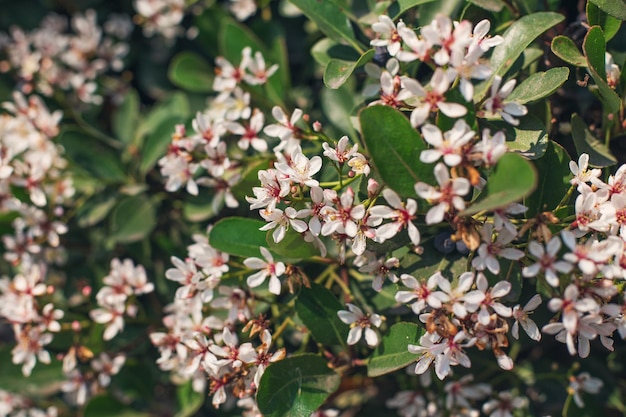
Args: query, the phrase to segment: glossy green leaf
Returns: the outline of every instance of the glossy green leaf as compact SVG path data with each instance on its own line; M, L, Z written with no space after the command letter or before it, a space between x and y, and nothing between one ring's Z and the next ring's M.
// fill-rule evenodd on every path
M620 109L621 103L621 99L613 89L612 90L606 81L605 55L606 49L606 43L602 29L598 26L593 26L586 35L583 44L583 50L586 56L588 65L588 69L596 84L600 98L607 112L614 113Z
M432 240L423 243L424 251L421 255L410 253L406 255L402 258L401 265L402 269L407 273L415 277L416 279L425 281L436 272L441 272L448 278L453 280L468 270L468 259L455 250L449 254L444 254L435 248Z
M537 187L534 192L525 199L524 203L528 208L526 215L527 218L535 217L540 212L555 210L569 189L572 175L569 168L569 163L571 159L563 147L551 140L543 157L533 162L538 172L538 182Z
M553 38L551 45L552 52L562 60L572 65L579 67L587 67L587 61L576 45L568 36L559 35Z
M425 333L424 328L416 323L404 322L394 324L389 330L389 333L383 336L381 342L372 354L367 366L367 373L369 377L374 377L386 374L397 370L407 366L416 360L419 356L408 351L408 345L413 344L418 345L420 337Z
M62 362L53 358L49 365L37 362L29 377L22 376L22 365L13 365L11 350L14 345L10 347L6 344L0 348L0 360L2 364L0 367L0 389L6 390L26 396L43 396L57 392L65 379L62 369Z
M505 6L504 0L468 0L468 2L473 4L483 9L493 12L500 12Z
M316 23L320 30L330 38L340 43L347 43L360 52L365 49L356 39L349 19L339 6L330 1L306 0L289 0L296 6L311 20Z
M608 14L592 2L588 2L586 11L588 24L591 26L600 26L603 30L605 38L607 42L615 36L620 29L622 21Z
M370 156L376 169L385 183L403 197L412 197L416 196L414 188L415 183L419 181L430 183L434 183L433 166L420 162L419 157L422 150L426 149L425 143L420 135L411 125L408 119L400 112L390 107L384 106L371 106L362 110L359 116L363 137Z
M511 203L520 201L534 190L537 184L537 173L532 164L520 155L513 153L507 153L500 158L493 171L488 177L486 186L479 196L477 200L461 213L461 215L472 215L483 211L487 211L505 207Z
M495 47L491 56L490 65L494 72L490 79L476 86L474 97L475 102L480 101L485 95L495 75L503 76L515 61L532 42L543 33L563 20L564 16L558 13L550 12L539 12L528 15L522 17L511 25L503 35L504 41L499 45Z
M315 283L311 283L311 287L307 288L303 286L298 294L295 304L295 309L299 317L317 342L327 346L342 346L345 350L348 331L348 326L339 319L337 312L346 308L340 303L335 295L323 286Z
M338 89L322 89L320 96L323 113L330 121L334 125L339 129L341 133L346 133L349 137L356 138L356 133L351 121L352 114L357 104L357 99L355 91L355 82L347 82Z
M159 160L166 155L168 148L172 141L172 134L175 132L176 124L182 124L185 120L179 116L173 116L171 117L164 117L161 121L147 136L144 142L141 152L141 156L140 169L142 173L146 173L153 169Z
M216 249L229 254L244 257L260 257L260 247L267 247L266 232L258 229L266 224L264 221L250 218L238 217L228 217L217 222L212 228L209 234L209 243Z
M269 365L261 378L256 398L259 409L265 417L303 417L308 416L321 406L328 397L338 388L341 378L336 372L329 368L326 360L319 356L311 354L304 354L284 359Z
M202 222L216 215L217 213L213 206L213 196L209 193L201 193L197 196L188 196L183 206L183 216L188 220L194 222ZM218 210L221 206L217 206Z
M206 397L203 392L198 392L194 391L192 381L189 381L179 386L176 391L179 407L179 411L173 417L193 417L197 413L204 403Z
M357 68L368 62L374 57L375 52L372 48L366 52L356 61L348 61L336 59L331 59L328 63L325 69L323 79L324 82L327 87L335 90L343 85L354 71Z
M85 203L78 208L76 215L78 225L83 228L94 226L104 219L110 212L116 203L118 197L117 195L105 194L100 193L93 196Z
M311 49L311 54L317 63L324 67L326 67L331 59L336 59L348 61L357 61L360 56L353 48L336 42L329 38L323 38L315 44Z
M148 417L150 414L137 411L125 405L111 395L101 395L92 398L86 405L82 414L85 417Z
M456 16L458 12L464 4L466 0L438 0L424 4L419 8L418 21L415 27L424 26L431 23L439 13L448 16Z
M132 88L125 96L123 101L112 117L112 129L115 136L117 138L126 144L130 144L134 141L140 116L140 106L138 93Z
M273 231L268 231L266 235L266 246L274 253L284 259L291 259L289 260L309 258L320 254L319 250L311 243L305 241L302 235L291 228L289 228L286 233L284 239L278 243L274 242L272 235Z
M168 69L168 77L173 84L188 91L203 93L212 92L213 76L213 70L208 62L202 56L190 51L184 51L177 54L172 60Z
M566 67L552 68L544 72L540 71L533 74L516 87L506 99L523 104L535 101L547 97L551 95L566 82L569 77L569 69Z
M155 105L151 111L147 115L139 127L139 135L153 134L158 127L163 125L164 119L173 118L171 119L184 120L190 116L190 108L187 96L181 92L176 92L166 97ZM170 133L173 133L173 129Z
M58 143L64 147L65 151L65 157L75 166L81 170L105 182L122 182L126 180L126 175L120 162L120 158L117 152L104 145L95 138L83 132L77 128L69 127L62 131L57 139Z
M578 154L586 153L589 154L589 164L592 166L601 168L616 165L617 161L605 144L599 141L589 130L586 124L580 116L574 113L571 120L572 136Z
M516 127L502 120L491 120L483 122L481 125L490 129L492 135L499 131L504 131L506 138L506 144L509 149L523 156L528 159L536 159L542 157L546 150L548 145L549 139L543 122L531 114L522 118Z
M435 1L436 0L398 0L393 2L390 6L388 10L388 15L393 19L395 19L408 10L423 4L428 3Z
M111 213L110 220L110 235L113 240L119 243L130 243L147 238L156 225L156 207L148 198L142 195L126 197L117 204Z
M626 1L622 0L588 0L602 10L612 16L623 21L626 20Z

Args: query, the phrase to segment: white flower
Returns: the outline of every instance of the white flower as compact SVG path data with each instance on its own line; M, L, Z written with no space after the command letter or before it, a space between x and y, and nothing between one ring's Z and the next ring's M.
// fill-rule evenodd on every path
M347 302L348 311L344 310L338 311L338 315L341 321L351 326L348 336L347 342L350 346L356 344L361 338L363 334L369 347L375 347L379 342L378 335L371 327L379 327L382 323L382 318L377 314L364 314L360 308Z
M390 56L394 56L401 50L401 38L398 33L405 25L402 20L398 21L397 29L396 26L389 16L383 15L378 17L378 22L372 23L372 30L381 35L381 37L370 41L370 46L387 47Z
M262 284L268 276L270 277L269 286L269 290L272 294L279 295L281 291L281 283L278 277L279 277L285 272L286 268L282 262L274 262L271 252L266 247L260 247L260 251L265 260L254 257L245 259L244 262L245 266L252 269L261 269L258 272L248 277L246 282L249 287L254 288Z
M576 376L571 376L569 381L568 392L574 396L574 400L578 407L584 407L584 403L581 396L581 392L586 392L592 394L598 394L603 386L603 382L601 379L593 377L587 372L584 372Z
M484 102L484 107L489 113L498 114L508 123L515 126L519 125L519 120L513 117L514 116L518 117L526 115L528 111L525 106L515 102L505 102L506 98L510 95L517 81L513 79L507 82L500 88L502 80L501 76L495 76L491 88L491 96Z
M434 149L428 149L421 152L420 157L421 162L432 163L443 157L445 164L451 167L461 163L463 156L463 147L471 141L475 134L463 119L459 119L455 123L452 129L442 134L441 130L436 126L431 124L427 124L423 126L421 131L425 141L434 147Z
M428 200L433 203L437 203L434 207L430 208L426 215L426 224L436 224L442 222L446 213L450 212L454 209L461 211L465 209L465 202L462 197L470 192L470 182L465 178L457 178L451 179L447 167L442 163L438 163L434 169L435 177L439 185L439 190L426 183L419 182L415 184L415 191L420 197Z
M567 273L571 271L572 265L568 262L561 260L557 260L557 256L561 246L561 240L555 235L545 246L535 241L531 241L528 246L528 250L537 260L537 262L522 269L522 275L527 278L536 276L543 269L547 283L554 287L558 287L559 283L557 272L563 273Z
M541 297L539 294L535 294L526 304L522 309L519 304L513 307L512 316L515 320L515 321L511 329L511 334L515 339L519 339L519 326L520 324L529 337L534 340L539 341L541 338L541 334L535 322L529 318L529 314L541 304Z

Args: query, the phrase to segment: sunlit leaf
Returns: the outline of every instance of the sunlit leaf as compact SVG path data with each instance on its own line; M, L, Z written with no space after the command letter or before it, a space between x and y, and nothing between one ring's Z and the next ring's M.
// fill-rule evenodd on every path
M209 234L209 240L211 245L216 249L229 254L245 257L260 257L260 247L267 247L266 232L258 229L266 224L264 221L250 218L238 217L228 217L217 222L212 228Z
M355 62L331 58L326 67L323 78L325 85L329 88L336 89L343 85L354 71L357 68L363 65L369 61L374 57L375 52L372 48L366 52Z
M568 36L559 35L553 38L551 45L552 52L565 62L578 67L587 67L587 61L574 42Z
M422 150L426 149L425 143L418 132L413 128L407 118L400 112L390 107L384 106L371 106L362 110L359 117L364 140L375 167L386 184L402 196L415 196L414 184L419 181L430 183L434 183L433 166L420 162L419 156Z
M587 59L588 69L596 84L600 98L605 107L608 112L613 113L617 112L620 108L621 104L621 99L617 94L608 84L606 80L605 54L606 50L606 41L602 29L598 26L593 26L586 34L583 44L583 49Z
M129 90L121 104L112 117L112 129L116 138L127 144L133 143L138 125L140 115L139 112L140 108L138 92L135 89Z
M303 286L297 296L295 304L295 309L299 317L317 342L329 346L341 346L345 348L348 332L348 326L339 319L337 312L346 308L339 302L336 296L322 285L311 283L311 287L307 288Z
M573 113L571 121L572 135L576 149L579 154L586 153L589 155L589 165L596 167L606 167L614 165L617 163L617 159L612 154L605 144L599 141L589 130L586 124L580 116Z
M572 175L569 168L569 163L571 159L563 147L554 141L550 141L543 157L534 161L538 176L537 189L525 199L524 203L528 208L526 215L527 218L532 218L541 212L555 210L569 189Z
M503 35L504 41L499 45L495 47L491 56L490 65L494 72L490 79L476 86L474 94L474 101L478 102L484 97L495 75L503 76L515 61L531 43L544 32L562 21L565 17L559 13L551 12L539 12L524 16L512 24Z
M588 0L610 15L623 21L626 20L626 1L622 0Z
M111 213L110 220L110 233L113 240L119 243L128 243L137 241L147 237L156 225L156 206L145 196L139 195L125 198L117 204Z
M472 215L482 211L492 210L505 207L511 203L520 201L534 190L537 184L537 173L531 163L521 156L514 153L507 153L500 158L493 171L487 178L487 184L476 201L469 206L461 215Z
M386 374L397 370L407 366L416 360L419 356L408 351L408 345L413 344L418 345L420 337L425 333L424 328L416 323L404 322L393 324L389 330L388 334L384 335L381 342L372 354L367 366L367 372L369 377L374 377Z
M322 32L332 39L338 42L346 42L357 50L364 50L363 46L356 39L352 27L348 18L341 8L331 1L305 0L289 0L296 6L310 19L315 22Z
M265 417L301 417L308 416L321 406L324 402L338 387L341 378L336 372L329 368L326 360L319 356L312 354L305 354L284 359L269 365L261 378L256 398L259 409Z
M190 51L183 51L176 55L171 62L168 71L168 77L173 84L188 91L197 92L211 92L213 83L213 70L207 61L199 55Z
M535 101L551 95L566 82L569 77L569 69L566 67L552 68L544 72L540 71L535 73L530 76L514 89L508 97L508 100L517 102L523 104Z

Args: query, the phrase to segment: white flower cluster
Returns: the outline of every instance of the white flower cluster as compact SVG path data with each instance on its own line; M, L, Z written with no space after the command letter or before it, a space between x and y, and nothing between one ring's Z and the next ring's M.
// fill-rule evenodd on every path
M13 363L22 365L24 375L30 375L37 360L44 363L50 363L50 356L44 347L52 341L54 333L62 329L58 321L65 314L50 302L55 288L49 284L47 277L49 265L63 260L64 250L60 243L60 236L67 232L67 227L63 220L63 206L74 194L72 183L64 171L67 163L62 156L62 149L52 141L58 133L58 123L61 117L60 111L50 113L39 96L31 96L28 100L19 93L15 93L13 102L4 103L4 107L9 113L0 115L0 214L15 216L12 225L14 234L3 235L4 252L3 257L13 265L17 272L14 277L3 276L0 280L0 316L12 322L17 344L13 351Z
M69 26L66 17L55 14L47 15L41 26L27 33L18 27L12 27L9 36L0 39L0 53L6 54L5 66L0 66L3 71L13 70L20 81L20 90L27 95L33 92L48 96L59 90L72 92L82 103L98 104L102 103L102 92L97 80L109 70L121 71L124 65L122 60L130 48L123 40L127 38L132 28L130 19L114 14L102 27L98 24L95 10L88 10L83 14L77 14L72 17ZM68 32L70 25L72 30Z
M174 372L180 380L193 380L194 391L203 392L209 380L209 390L213 395L213 406L218 407L233 396L239 399L238 405L247 410L248 415L257 415L256 403L253 399L262 374L269 363L282 359L285 355L285 349L274 350L269 322L263 315L253 318L256 302L245 289L220 284L220 280L229 270L229 256L211 247L207 239L201 236L195 236L196 243L188 247L188 258L184 261L173 256L172 261L175 267L166 271L166 277L180 284L173 303L164 308L167 314L162 321L168 332L155 332L150 335L151 341L159 350L161 355L157 362L161 369ZM236 331L249 332L250 341L241 343Z
M266 139L260 137L264 124L264 113L250 107L250 94L240 88L241 83L248 85L263 85L277 70L277 64L267 68L263 56L257 51L253 56L251 48L244 48L240 65L235 66L221 56L216 61L219 68L212 88L220 94L211 100L209 107L205 112L197 114L193 122L193 132L189 135L183 125L177 126L167 155L159 160L162 175L167 178L166 190L175 191L184 185L190 194L198 195L198 184L214 190L213 209L216 213L224 203L229 207L238 207L238 202L232 194L231 188L239 182L246 167L246 160L250 161L249 150L264 153L268 147ZM230 141L236 141L238 150L234 150L228 146ZM207 175L197 178L200 169L204 169Z
M391 58L382 70L373 63L366 64L366 72L379 81L378 85L371 82L364 91L364 95L371 96L379 94L380 98L370 104L380 104L398 108L411 108L411 124L415 127L420 127L431 117L440 113L451 118L459 118L467 115L467 105L473 106L480 103L474 103L474 86L471 80L485 80L492 76L492 69L481 61L482 56L492 48L502 43L502 37L498 36L489 37L490 24L489 20L483 20L473 27L469 21L454 22L446 15L439 15L429 24L421 28L418 33L406 26L402 20L395 24L388 16L382 15L371 28L381 36L370 43L374 46L386 49ZM484 101L478 115L489 116L499 115L507 122L514 125L519 123L518 116L524 116L527 112L526 107L518 103L506 100L516 84L516 80L510 80L500 87L502 80L500 76L496 75L492 84L490 97ZM401 63L410 63L416 61L434 63L435 69L428 84L424 86L417 80L399 73ZM457 102L446 97L451 87L457 83L465 103Z
M17 393L10 392L0 388L0 416L5 417L58 417L58 412L57 407L51 406L44 410L39 408L32 407L29 399Z

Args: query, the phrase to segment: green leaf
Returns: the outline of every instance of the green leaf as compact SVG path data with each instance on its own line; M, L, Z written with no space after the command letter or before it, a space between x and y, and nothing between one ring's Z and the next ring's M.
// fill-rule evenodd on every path
M176 86L192 92L206 93L212 91L213 77L213 71L209 63L202 56L190 51L184 51L177 54L171 62L168 71L168 77L172 83Z
M337 89L324 88L320 93L321 105L324 114L330 121L334 125L343 133L345 133L354 138L357 136L351 120L352 113L356 106L355 82L349 82Z
M183 92L177 92L166 97L156 105L153 108L140 125L138 135L152 134L158 127L163 125L164 119L170 118L180 120L186 120L190 115L190 110L188 98Z
M500 12L505 6L504 1L500 0L468 0L468 2L473 4L479 7L492 12Z
M531 163L521 156L514 153L507 153L500 158L493 171L487 180L487 184L479 196L479 198L460 214L464 216L475 214L482 211L492 210L505 207L511 203L520 201L534 190L537 184L537 173Z
M175 132L176 124L182 124L185 120L179 116L175 115L170 117L164 117L158 125L147 135L141 154L140 171L145 174L154 168L160 158L166 155L168 148L172 141L172 134Z
M414 186L416 182L420 181L430 183L434 182L433 166L420 162L419 157L422 150L427 148L420 134L411 125L407 118L400 112L390 107L384 106L372 106L364 109L360 112L359 117L364 141L376 169L385 183L403 197L416 197Z
M339 375L329 368L325 359L313 354L305 354L284 359L269 365L261 378L256 398L259 409L265 417L303 417L308 416L320 407L324 402L338 387L341 379Z
M558 13L552 12L540 12L527 15L522 17L511 25L503 35L504 42L494 48L490 61L490 65L493 70L493 74L490 79L476 86L474 97L474 102L479 102L485 96L492 81L496 75L503 76L516 60L533 41L543 33L563 20L564 16Z
M572 136L578 154L587 153L589 156L589 164L592 166L602 168L614 165L617 163L617 159L612 154L609 149L590 132L586 124L580 116L574 113L571 120Z
M266 237L266 246L274 253L285 259L289 259L291 260L308 258L319 255L319 251L312 243L306 242L301 234L289 228L286 233L284 238L278 243L274 242L272 235L272 231L268 231Z
M111 395L101 395L92 398L86 405L82 415L85 417L148 417L150 414L137 411L125 405Z
M354 71L357 68L368 62L374 57L375 53L374 49L370 49L360 56L360 57L356 62L337 59L330 59L325 69L323 79L326 86L332 89L336 89L342 86Z
M424 333L424 328L416 323L404 322L394 324L389 330L389 333L383 337L381 342L371 356L367 366L367 373L369 377L375 377L392 372L407 366L416 360L418 355L408 352L408 344L419 344L419 339Z
M420 281L424 281L437 272L441 272L447 277L451 277L453 280L468 270L468 258L455 251L449 254L444 254L435 248L432 240L423 243L424 251L421 255L409 253L402 258L401 267L405 272L413 276Z
M323 38L315 44L311 49L311 54L317 63L325 68L331 59L336 59L350 61L357 61L360 56L355 50L348 46L336 42L329 38Z
M359 52L365 49L356 39L349 19L340 7L331 1L305 0L289 0L296 6L311 20L316 23L320 30L330 38L340 43L347 43Z
M569 69L566 67L552 68L544 72L540 71L535 73L530 76L514 89L508 97L508 100L517 102L523 104L535 101L551 95L569 78Z
M543 157L534 161L535 166L538 174L538 182L536 190L525 199L524 203L528 208L526 215L527 218L533 218L539 213L556 209L558 205L570 188L570 180L572 176L569 167L570 157L562 146L551 140Z
M120 106L115 112L112 117L112 130L116 138L117 138L126 144L130 144L134 141L140 115L139 113L140 109L139 97L137 91L133 89L129 90Z
M110 231L111 239L119 243L130 243L147 238L156 225L156 207L146 196L140 195L125 198L118 203L113 210L110 217Z
M626 2L623 0L588 0L602 10L612 16L623 21L626 20Z
M106 217L117 202L117 195L99 193L90 198L87 202L79 207L76 214L78 225L82 228L84 228L96 225Z
M433 2L435 0L397 0L392 3L388 10L388 15L393 19L397 18L406 11L414 7L427 3Z
M260 247L267 247L266 232L258 229L266 224L264 221L250 218L238 217L228 217L219 221L214 225L209 234L209 242L217 250L234 255L244 257L260 257Z
M191 381L189 381L184 384L179 386L176 391L179 407L179 411L173 417L193 417L203 405L206 397L203 392L197 392L193 390L193 385Z
M551 45L552 52L562 60L572 65L579 67L587 67L587 61L574 42L568 37L561 35L559 35L553 38Z
M523 156L528 159L536 159L542 157L547 148L549 140L548 135L542 122L538 118L531 114L522 118L517 126L513 126L502 120L490 120L480 124L490 129L492 135L499 131L504 131L506 138L506 144L509 149Z
M11 348L5 345L0 350L0 377L0 388L23 395L32 397L49 395L59 391L62 383L65 379L62 369L62 362L53 358L49 365L38 362L33 369L31 374L28 378L22 375L22 365L14 365L12 362Z
M620 29L622 21L608 14L602 10L592 2L587 2L587 18L589 26L600 26L603 30L606 42L607 42L615 36Z
M217 213L213 206L213 196L209 193L201 193L196 196L188 196L183 206L183 216L188 220L192 222L202 222L216 215Z
M337 312L345 307L340 303L335 295L323 286L312 282L310 288L302 287L295 302L295 309L299 317L310 332L312 336L317 342L327 346L342 346L345 350L348 331L348 326L339 319Z
M606 80L605 54L606 50L606 43L602 29L598 26L593 26L586 35L583 44L583 49L587 59L588 69L596 84L600 98L606 110L610 113L614 113L618 111L622 103L620 98L614 90L610 88Z
M91 136L74 127L68 127L62 131L57 140L65 148L65 157L82 170L101 180L108 182L124 182L126 179L126 175L120 161L120 155Z

